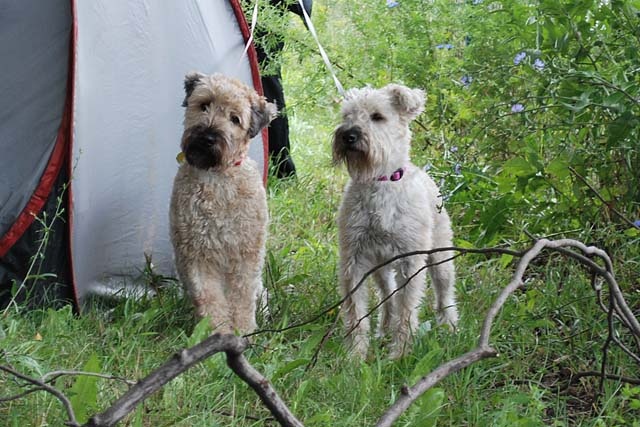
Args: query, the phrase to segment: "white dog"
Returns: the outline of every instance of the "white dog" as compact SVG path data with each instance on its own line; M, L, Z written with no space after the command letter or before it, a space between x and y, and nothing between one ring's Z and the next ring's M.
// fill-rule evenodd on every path
M348 91L342 107L342 122L334 132L333 155L336 164L345 162L351 179L347 185L338 215L340 255L340 291L345 300L341 310L353 353L360 357L365 357L368 349L369 320L367 316L369 298L366 285L353 290L367 271L397 255L413 251L452 246L452 233L449 216L442 206L439 190L433 180L421 169L411 163L409 155L411 136L408 124L423 111L425 96L422 90L392 84L380 89L362 88ZM418 316L425 289L425 271L417 272L425 266L425 261L434 265L429 268L435 295L435 310L438 321L454 328L458 320L454 288L455 274L453 261L441 262L453 256L451 252L435 252L430 257L416 256L403 258L376 271L373 276L383 299L389 298L382 304L378 333L391 335L390 358L399 358L410 349L411 335L418 327Z

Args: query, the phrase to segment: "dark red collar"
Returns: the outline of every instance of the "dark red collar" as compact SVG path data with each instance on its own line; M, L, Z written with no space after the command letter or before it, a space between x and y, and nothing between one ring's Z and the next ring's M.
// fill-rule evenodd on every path
M405 168L401 167L393 172L390 176L384 175L379 176L375 179L378 181L399 181L403 177L405 172Z

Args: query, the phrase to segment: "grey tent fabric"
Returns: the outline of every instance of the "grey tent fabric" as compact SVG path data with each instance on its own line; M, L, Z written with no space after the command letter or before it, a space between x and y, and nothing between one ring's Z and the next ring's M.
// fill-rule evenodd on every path
M0 109L0 237L4 236L31 198L49 161L61 124L66 96L70 38L72 19L69 0L3 0L0 6L0 99L2 105Z
M29 212L35 200L40 200L35 214L52 216L60 196L65 212L50 237L43 273L55 274L54 280L30 281L29 285L59 287L66 281L77 303L92 295L124 295L139 288L147 255L152 259L156 273L173 276L175 269L168 231L168 209L172 182L176 171L183 116L183 78L188 72L221 73L235 77L260 90L260 80L255 50L244 51L249 32L238 0L126 0L0 0L0 211L0 307L5 302L13 283L23 280L42 233L38 220L29 227L15 227ZM253 139L249 153L266 179L267 148L265 131ZM43 192L43 172L49 189Z

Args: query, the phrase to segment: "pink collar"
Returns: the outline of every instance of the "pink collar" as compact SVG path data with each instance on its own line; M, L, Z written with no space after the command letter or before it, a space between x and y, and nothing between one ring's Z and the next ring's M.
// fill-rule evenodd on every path
M375 181L398 181L403 177L405 172L405 168L401 167L393 172L390 176L382 175L377 177Z
M246 157L246 155L242 155L240 158L233 163L233 166L240 166L242 164Z

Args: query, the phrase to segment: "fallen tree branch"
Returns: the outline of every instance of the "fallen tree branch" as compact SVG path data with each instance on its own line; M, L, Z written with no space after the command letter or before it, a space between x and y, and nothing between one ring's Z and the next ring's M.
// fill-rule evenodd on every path
M579 261L606 280L609 286L610 305L608 313L608 322L609 328L607 341L603 347L604 356L602 361L606 361L606 353L610 342L614 341L613 313L616 312L621 318L622 322L637 338L640 334L640 325L628 306L613 275L612 261L605 252L592 246L588 247L582 243L571 239L562 239L555 241L541 239L536 242L534 246L523 254L509 283L494 301L485 317L477 347L466 354L444 364L422 378L413 387L406 387L401 395L379 420L375 427L390 427L405 410L417 399L434 385L449 375L482 359L497 356L497 352L490 347L489 343L492 325L497 315L513 292L523 284L523 276L531 261L545 249L556 250ZM606 268L601 267L591 259L585 256L566 249L566 247L576 248L589 256L595 256L603 260ZM605 362L600 369L601 385L606 377L605 370Z
M267 379L265 378L247 362L246 358L241 353L236 354L227 351L227 363L232 370L243 380L253 388L263 402L281 425L285 427L304 427L302 423L292 414L286 405L280 398Z
M85 427L106 427L114 425L132 411L143 400L160 389L167 383L199 362L219 352L225 352L227 356L227 362L237 375L250 385L258 394L277 420L284 426L303 426L288 410L268 381L255 370L246 360L242 354L250 344L247 339L230 334L214 334L193 347L181 351L159 368L140 381L121 397L105 411L90 418ZM287 420L290 424L284 423L280 420Z

